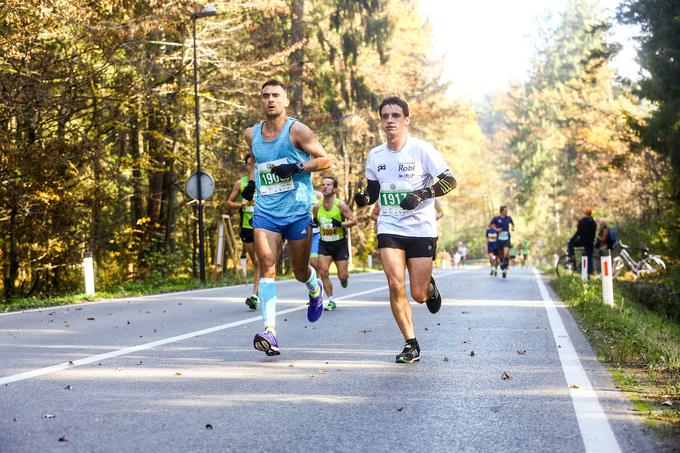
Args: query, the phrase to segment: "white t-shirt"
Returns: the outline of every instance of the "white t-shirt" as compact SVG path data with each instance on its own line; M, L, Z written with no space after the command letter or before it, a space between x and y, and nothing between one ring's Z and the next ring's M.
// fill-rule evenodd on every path
M422 140L409 136L401 151L391 151L385 143L372 149L367 157L365 175L368 180L377 180L380 184L380 194L379 198L380 212L377 223L378 227L378 234L390 234L414 237L437 237L436 214L433 199L424 200L415 210L404 210L399 207L399 203L411 191L431 186L436 178L448 168L445 161L432 145Z

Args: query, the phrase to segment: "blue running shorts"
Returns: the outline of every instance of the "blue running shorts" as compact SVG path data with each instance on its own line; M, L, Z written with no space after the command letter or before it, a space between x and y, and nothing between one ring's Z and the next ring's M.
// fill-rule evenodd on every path
M319 246L320 240L320 232L316 231L318 232L313 232L312 237L311 250L310 257L318 257Z
M281 234L282 237L289 240L299 240L308 237L311 223L311 214L309 213L294 215L283 217L274 217L256 209L253 215L252 224L253 228L260 228Z

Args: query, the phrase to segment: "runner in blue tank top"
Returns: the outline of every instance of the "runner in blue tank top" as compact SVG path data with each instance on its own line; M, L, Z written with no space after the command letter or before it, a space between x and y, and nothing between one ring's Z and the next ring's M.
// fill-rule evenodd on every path
M309 127L286 115L286 108L289 104L285 86L277 80L268 80L261 88L261 104L265 117L264 121L246 130L244 136L256 163L247 185L242 192L243 198L251 201L256 190L255 205L252 222L254 228L255 250L260 266L260 279L258 292L264 323L264 332L254 336L254 347L270 356L280 354L275 328L276 305L277 297L275 282L279 246L283 239L288 240L293 270L296 279L306 285L309 294L308 321L315 322L323 313L322 288L315 271L309 264L311 241L311 208L316 196L311 183L310 172L325 170L331 166L331 160Z

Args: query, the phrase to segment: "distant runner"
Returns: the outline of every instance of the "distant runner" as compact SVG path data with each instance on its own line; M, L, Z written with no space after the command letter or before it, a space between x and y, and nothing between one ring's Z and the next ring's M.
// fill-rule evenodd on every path
M320 227L320 236L318 266L319 275L322 280L325 291L328 297L328 302L326 307L328 311L336 310L337 306L333 297L333 286L329 276L330 263L335 262L341 286L346 289L349 276L348 269L348 260L351 252L349 249L346 229L357 224L346 202L337 197L337 179L332 176L324 176L322 184L323 199L319 205L315 205L313 215Z

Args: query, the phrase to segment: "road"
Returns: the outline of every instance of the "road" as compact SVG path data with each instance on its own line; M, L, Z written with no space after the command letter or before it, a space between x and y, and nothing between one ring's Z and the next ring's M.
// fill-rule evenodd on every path
M436 316L414 303L414 321L423 356L418 364L394 364L394 357L404 345L389 308L385 276L379 272L352 275L347 290L336 284L339 310L325 313L317 323L307 322L304 286L294 281L279 282L278 335L283 354L270 358L252 348L252 336L262 327L258 312L250 311L242 301L250 289L244 286L201 290L0 315L0 452L227 451L355 451L502 452L658 451L658 445L596 357L568 311L555 298L534 269L512 269L507 280L490 277L484 267L435 271L444 304Z

